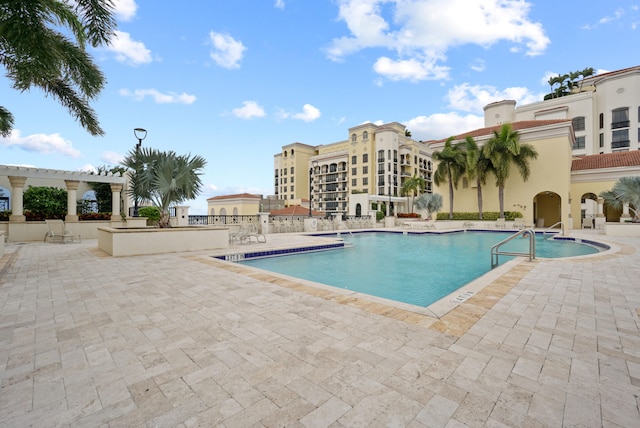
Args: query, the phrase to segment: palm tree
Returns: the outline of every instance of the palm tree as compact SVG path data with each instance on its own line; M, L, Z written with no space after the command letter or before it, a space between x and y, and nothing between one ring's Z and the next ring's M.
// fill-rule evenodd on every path
M411 213L413 210L412 206L415 195L425 188L425 180L421 177L414 175L414 176L405 180L402 185L401 190L401 194L407 196L407 198L412 197L409 206Z
M92 135L103 135L96 114L89 104L89 100L96 99L105 84L105 77L85 49L87 44L95 47L109 43L116 27L112 1L78 0L71 2L64 0L21 0L17 1L2 1L0 25L0 63L6 70L6 76L16 90L24 92L36 87L57 100ZM10 134L14 121L13 115L5 108L0 105L0 135L6 136Z
M432 213L437 212L442 208L443 202L443 197L439 194L424 193L415 199L415 207L419 210L423 210L427 212L427 218L431 218Z
M525 182L528 178L530 173L529 159L537 159L538 153L532 145L524 143L520 143L518 132L512 129L511 124L503 124L499 131L494 130L493 135L483 147L484 156L490 161L493 174L495 175L499 193L500 218L504 218L504 190L506 182L509 176L511 165L515 164L518 169L521 176Z
M488 158L484 155L484 151L479 147L473 137L469 136L464 140L465 148L466 163L465 166L465 173L468 179L471 180L475 178L476 179L478 211L479 219L483 220L483 205L482 186L486 184L486 180L488 175L491 170L491 163Z
M621 209L623 204L628 204L630 211L634 213L633 222L640 222L640 176L627 176L619 179L614 185L612 190L601 192L600 195L608 205L615 209Z
M153 149L146 148L141 150L130 152L123 163L131 168L130 164L139 168L131 173L130 187L127 191L132 197L141 201L147 200L154 204L161 211L160 227L169 227L169 210L170 206L195 198L200 194L202 183L200 176L202 170L206 165L206 160L198 155L177 155L174 151L164 152Z
M446 141L442 151L435 151L432 156L434 160L438 161L438 165L434 174L434 181L437 186L445 182L449 182L449 219L453 219L453 209L454 187L456 188L459 181L464 172L465 166L465 155L463 149L463 143L451 144L455 137L449 137Z

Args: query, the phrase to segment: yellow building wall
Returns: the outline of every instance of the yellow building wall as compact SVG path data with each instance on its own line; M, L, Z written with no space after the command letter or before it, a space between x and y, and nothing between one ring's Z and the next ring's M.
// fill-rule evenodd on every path
M571 188L572 201L571 202L571 212L574 228L581 228L581 197L586 194L591 193L595 194L597 196L604 191L611 190L617 180L604 180L602 181L595 181L572 183Z
M568 135L550 138L531 140L521 138L521 142L533 145L538 153L538 159L530 161L530 175L526 182L522 179L516 166L512 164L504 192L504 211L518 211L522 213L526 224L534 224L538 217L544 218L546 227L551 226L556 218L568 225L569 215L571 148ZM463 188L462 179L459 183L458 189L454 191L454 212L478 212L477 191L474 178L467 188ZM482 186L483 202L483 212L491 211L499 212L498 189L495 185L495 176L489 174L486 185ZM435 186L435 192L443 196L443 206L441 212L449 212L449 198L448 183L443 183L439 186ZM548 191L558 195L557 199L551 207L546 200Z
M208 201L208 207L207 209L208 215L220 215L222 209L226 210L226 215L256 215L259 211L259 198L253 201L237 199L233 200L217 201ZM237 209L237 213L234 213L234 209ZM212 214L212 209L214 210Z

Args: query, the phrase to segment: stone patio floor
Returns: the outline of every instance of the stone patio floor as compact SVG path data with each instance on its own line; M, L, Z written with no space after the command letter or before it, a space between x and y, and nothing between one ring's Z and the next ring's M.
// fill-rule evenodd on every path
M97 240L85 240L79 244L8 243L0 264L0 427L106 426L347 427L359 426L460 427L464 426L557 427L640 427L640 238L610 237L590 231L571 231L571 235L613 242L620 248L615 254L568 260L522 261L440 319L361 296L347 295L301 281L216 260L207 252L113 258L97 250ZM313 238L285 234L269 236L263 247L276 247Z

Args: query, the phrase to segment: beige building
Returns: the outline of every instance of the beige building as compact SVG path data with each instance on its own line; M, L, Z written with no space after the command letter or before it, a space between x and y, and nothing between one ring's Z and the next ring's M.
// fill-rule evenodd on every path
M254 194L245 193L241 194L225 195L213 197L207 199L207 211L208 215L254 215L259 212L261 212L261 204L262 196Z
M352 213L349 208L349 199L351 194L368 194L372 202L390 200L396 207L397 211L405 210L407 198L401 196L401 188L405 179L420 175L425 180L428 193L432 188L432 169L431 150L427 143L411 139L405 126L396 122L378 125L369 123L350 128L347 140L319 146L311 146L300 143L294 143L282 147L282 151L274 156L274 189L276 197L285 201L310 199L314 210L335 214L367 215L370 208L357 204Z

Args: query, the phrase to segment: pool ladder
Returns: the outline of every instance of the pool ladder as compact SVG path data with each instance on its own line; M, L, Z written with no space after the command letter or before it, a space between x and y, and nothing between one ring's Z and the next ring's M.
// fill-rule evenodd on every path
M561 236L564 236L565 234L564 222L560 221L547 228L543 231L543 237L545 237L547 233L548 232L549 232L557 226L560 225L561 231Z
M521 256L528 256L530 261L534 260L536 255L535 240L535 232L531 229L523 229L508 237L496 244L491 249L491 267L492 269L498 265L498 255ZM517 252L501 251L498 249L503 245L519 236L525 237L527 234L529 238L529 252Z

